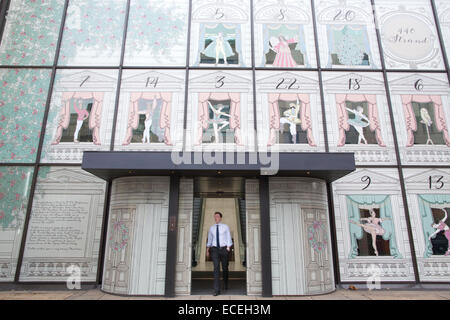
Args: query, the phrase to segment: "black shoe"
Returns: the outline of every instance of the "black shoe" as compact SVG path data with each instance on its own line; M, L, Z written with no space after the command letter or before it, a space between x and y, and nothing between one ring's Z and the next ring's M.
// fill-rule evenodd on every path
M214 292L213 296L218 296L220 293L221 292Z

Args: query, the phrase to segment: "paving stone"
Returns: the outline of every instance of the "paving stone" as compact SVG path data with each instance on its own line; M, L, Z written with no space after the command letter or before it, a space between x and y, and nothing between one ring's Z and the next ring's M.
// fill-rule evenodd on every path
M279 296L268 298L257 296L221 295L215 297L211 295L201 295L179 296L173 298L136 296L137 297L118 296L106 293L98 289L89 290L43 291L4 291L0 292L0 300L102 300L216 300L220 301L243 300L253 301L258 300L356 300L420 300L450 300L450 291L436 290L375 290L371 291L365 290L355 290L339 289L332 293L324 295L312 296Z
M339 292L334 292L334 293L322 295L319 295L311 296L312 300L350 300L346 296Z

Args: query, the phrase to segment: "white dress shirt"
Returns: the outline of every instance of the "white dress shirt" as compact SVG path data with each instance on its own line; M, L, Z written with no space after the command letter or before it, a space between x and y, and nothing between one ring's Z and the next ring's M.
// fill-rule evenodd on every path
M220 246L222 247L226 246L227 247L231 247L232 245L233 244L229 227L225 224L219 223L219 238ZM217 224L215 224L209 229L208 236L207 246L208 248L212 247L217 246L216 234Z

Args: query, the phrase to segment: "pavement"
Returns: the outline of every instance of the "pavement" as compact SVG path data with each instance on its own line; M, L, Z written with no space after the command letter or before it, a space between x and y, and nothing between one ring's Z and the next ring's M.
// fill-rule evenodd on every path
M41 291L21 291L13 290L0 292L0 300L450 300L450 291L446 290L374 290L370 291L361 289L357 290L339 289L332 293L324 295L312 296L279 296L271 298L265 298L256 296L234 295L220 295L216 297L209 295L178 296L174 298L156 297L127 297L108 294L98 289L90 289L88 290Z

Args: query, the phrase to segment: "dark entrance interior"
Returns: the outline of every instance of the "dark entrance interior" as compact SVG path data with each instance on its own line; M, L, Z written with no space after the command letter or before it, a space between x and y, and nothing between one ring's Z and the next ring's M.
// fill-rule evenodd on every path
M209 229L214 223L214 212L218 211L223 213L223 222L229 226L232 235L233 245L228 257L229 265L229 273L228 290L222 290L222 295L246 295L246 219L245 196L245 179L237 177L199 177L194 179L194 201L192 227L192 275L191 294L196 295L204 294L208 295L213 293L213 265L211 257L206 257L206 250L207 234ZM223 281L221 283L223 287Z

